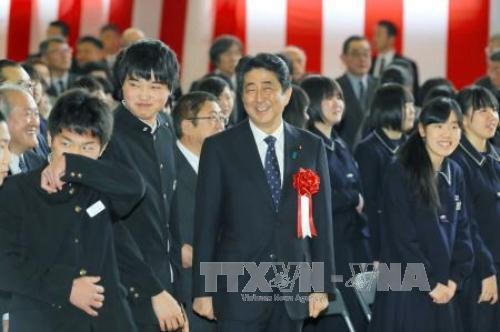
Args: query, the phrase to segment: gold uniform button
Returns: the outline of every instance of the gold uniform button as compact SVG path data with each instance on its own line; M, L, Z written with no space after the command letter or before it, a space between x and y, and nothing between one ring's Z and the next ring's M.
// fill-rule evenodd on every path
M134 291L135 293L135 288L134 287L130 287L129 291L133 293Z
M70 175L71 177L75 177L75 172L71 172Z
M166 200L167 198L167 196L164 192L163 197L163 199Z
M70 188L72 189L69 189L69 194L72 195L73 195L75 191L74 188Z
M84 269L82 269L79 271L79 275L81 276L85 276L87 273L88 272Z
M78 244L79 243L79 239L77 238L75 238L74 241L75 244Z
M138 293L134 293L134 298L139 298L139 294Z
M163 167L163 163L160 164L160 169L163 169L164 165Z
M75 206L74 210L76 213L80 213L81 211L81 207L79 206Z
M77 176L77 177L81 179L82 177L82 173L78 173Z

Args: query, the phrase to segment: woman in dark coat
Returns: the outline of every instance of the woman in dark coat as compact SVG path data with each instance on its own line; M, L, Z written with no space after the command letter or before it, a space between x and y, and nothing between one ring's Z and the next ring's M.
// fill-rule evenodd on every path
M366 138L362 140L356 148L354 155L359 167L366 200L366 211L370 233L370 246L372 256L375 261L379 261L380 241L379 229L380 225L379 217L382 185L382 176L388 164L395 156L402 143L405 141L406 135L413 127L415 119L414 99L410 92L401 85L394 83L387 83L377 89L371 107L370 125L374 130Z
M335 262L337 274L342 274L346 282L352 275L349 263L365 263L369 261L366 242L366 236L363 232L367 229L363 213L364 201L362 194L361 180L357 166L347 145L332 128L341 121L345 106L342 90L336 82L324 76L314 75L306 78L302 81L301 86L306 92L310 100L308 110L309 120L308 129L322 138L326 146L332 191L332 204L334 227ZM354 325L357 331L365 331L367 324L352 288L347 288L341 283L336 284L342 294ZM348 331L340 315L318 319L314 327L314 331Z
M499 106L497 100L487 89L477 86L473 86L460 91L457 99L464 113L464 131L459 148L453 153L452 158L463 168L467 191L466 207L471 219L471 231L475 254L475 261L473 273L466 281L459 297L461 304L462 314L465 330L473 332L477 331L486 332L500 331L500 306L497 302L498 298L498 281L496 274L500 266L500 244L498 237L500 230L500 156L492 145L487 141L494 136L499 122Z
M418 131L412 134L400 150L398 157L388 168L384 177L381 220L380 228L381 232L380 271L379 280L370 331L397 332L414 332L462 331L461 318L456 305L455 294L457 288L472 271L473 263L473 253L469 227L464 201L466 196L462 170L454 161L448 158L458 145L461 133L461 122L462 116L459 105L449 98L439 98L430 102L423 108L418 124ZM396 283L387 273L385 266L391 262L391 272L397 263L401 270L401 282ZM408 278L409 267L413 276Z

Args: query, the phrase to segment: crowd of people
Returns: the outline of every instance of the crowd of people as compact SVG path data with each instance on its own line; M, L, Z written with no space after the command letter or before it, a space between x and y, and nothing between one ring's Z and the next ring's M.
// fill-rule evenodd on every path
M189 92L179 86L179 65L175 53L161 41L150 39L136 27L122 31L112 24L101 27L99 36L82 36L77 40L74 53L68 42L68 26L62 21L51 22L37 52L21 63L0 59L0 305L4 332L105 331L311 331L500 331L497 272L500 268L500 149L499 124L500 76L500 34L492 36L486 46L487 74L459 91L446 78L436 77L420 83L417 63L395 51L398 28L386 19L377 23L373 41L355 34L344 41L341 56L346 72L336 79L306 71L307 57L301 48L291 45L276 54L245 55L240 39L226 34L214 39L209 55L213 70L192 83ZM370 316L366 315L354 288L344 282L352 276L355 262L378 271L381 265L400 264L402 280L407 266L421 264L427 286L392 291L378 287ZM321 263L319 286L304 291L302 283L289 283L295 263ZM324 314L341 296L352 326L340 315ZM267 283L254 285L257 273ZM343 282L331 282L334 275L344 276Z

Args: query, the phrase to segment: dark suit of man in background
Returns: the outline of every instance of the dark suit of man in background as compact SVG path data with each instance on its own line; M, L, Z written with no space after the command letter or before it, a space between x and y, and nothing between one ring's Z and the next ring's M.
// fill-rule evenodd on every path
M398 30L395 24L386 20L380 20L377 24L374 36L374 43L376 51L378 52L377 57L373 58L372 65L369 73L379 80L384 69L388 67L393 61L400 59L406 61L411 69L410 74L413 79L413 83L412 92L414 96L418 96L419 82L419 74L417 64L411 59L402 55L396 51L395 46Z
M181 236L182 270L181 275L182 293L181 298L186 305L186 309L190 324L190 332L206 332L215 331L215 323L200 317L192 312L191 298L192 280L192 265L194 222L195 196L199 159L203 142L208 137L223 130L227 120L218 103L218 99L214 95L204 92L192 92L180 98L172 112L173 121L175 125L177 140L175 151L175 157L177 177L177 185L172 204L172 222L178 224Z
M368 74L371 63L371 51L369 42L363 36L350 36L344 43L341 58L346 68L346 73L340 77L336 79L343 91L345 100L345 112L344 117L338 129L340 135L345 141L352 151L359 141L368 133L364 127L369 114L369 109L378 81Z
M249 119L222 133L206 139L202 149L196 196L193 277L193 309L202 316L216 318L219 331L300 331L305 317L316 316L329 305L327 293L333 293L333 285L330 281L333 270L333 250L331 208L331 197L325 149L319 137L288 125L282 119L282 113L291 96L290 77L287 66L282 59L274 55L263 53L239 63L237 72L238 86ZM209 262L274 262L324 262L323 288L314 293L301 293L309 302L299 302L295 296L299 294L297 285L288 293L283 293L280 287L269 288L271 301L244 301L242 292L249 275L239 276L238 292L228 292L223 282L215 293L208 292L201 271L201 264ZM320 177L319 191L312 199L312 213L318 235L312 238L299 238L297 234L297 193L292 186L292 178L299 168L310 169ZM292 295L292 301L277 301L273 295ZM268 281L279 278L271 267L266 276ZM245 295L270 295L265 292L250 292Z

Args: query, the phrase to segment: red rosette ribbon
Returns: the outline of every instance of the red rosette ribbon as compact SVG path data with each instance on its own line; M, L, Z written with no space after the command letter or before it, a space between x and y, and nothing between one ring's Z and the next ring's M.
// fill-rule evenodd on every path
M313 215L312 196L319 191L320 178L313 170L301 168L293 176L293 186L298 194L298 203L297 226L297 234L298 238L313 237L317 236L317 232L313 220Z

